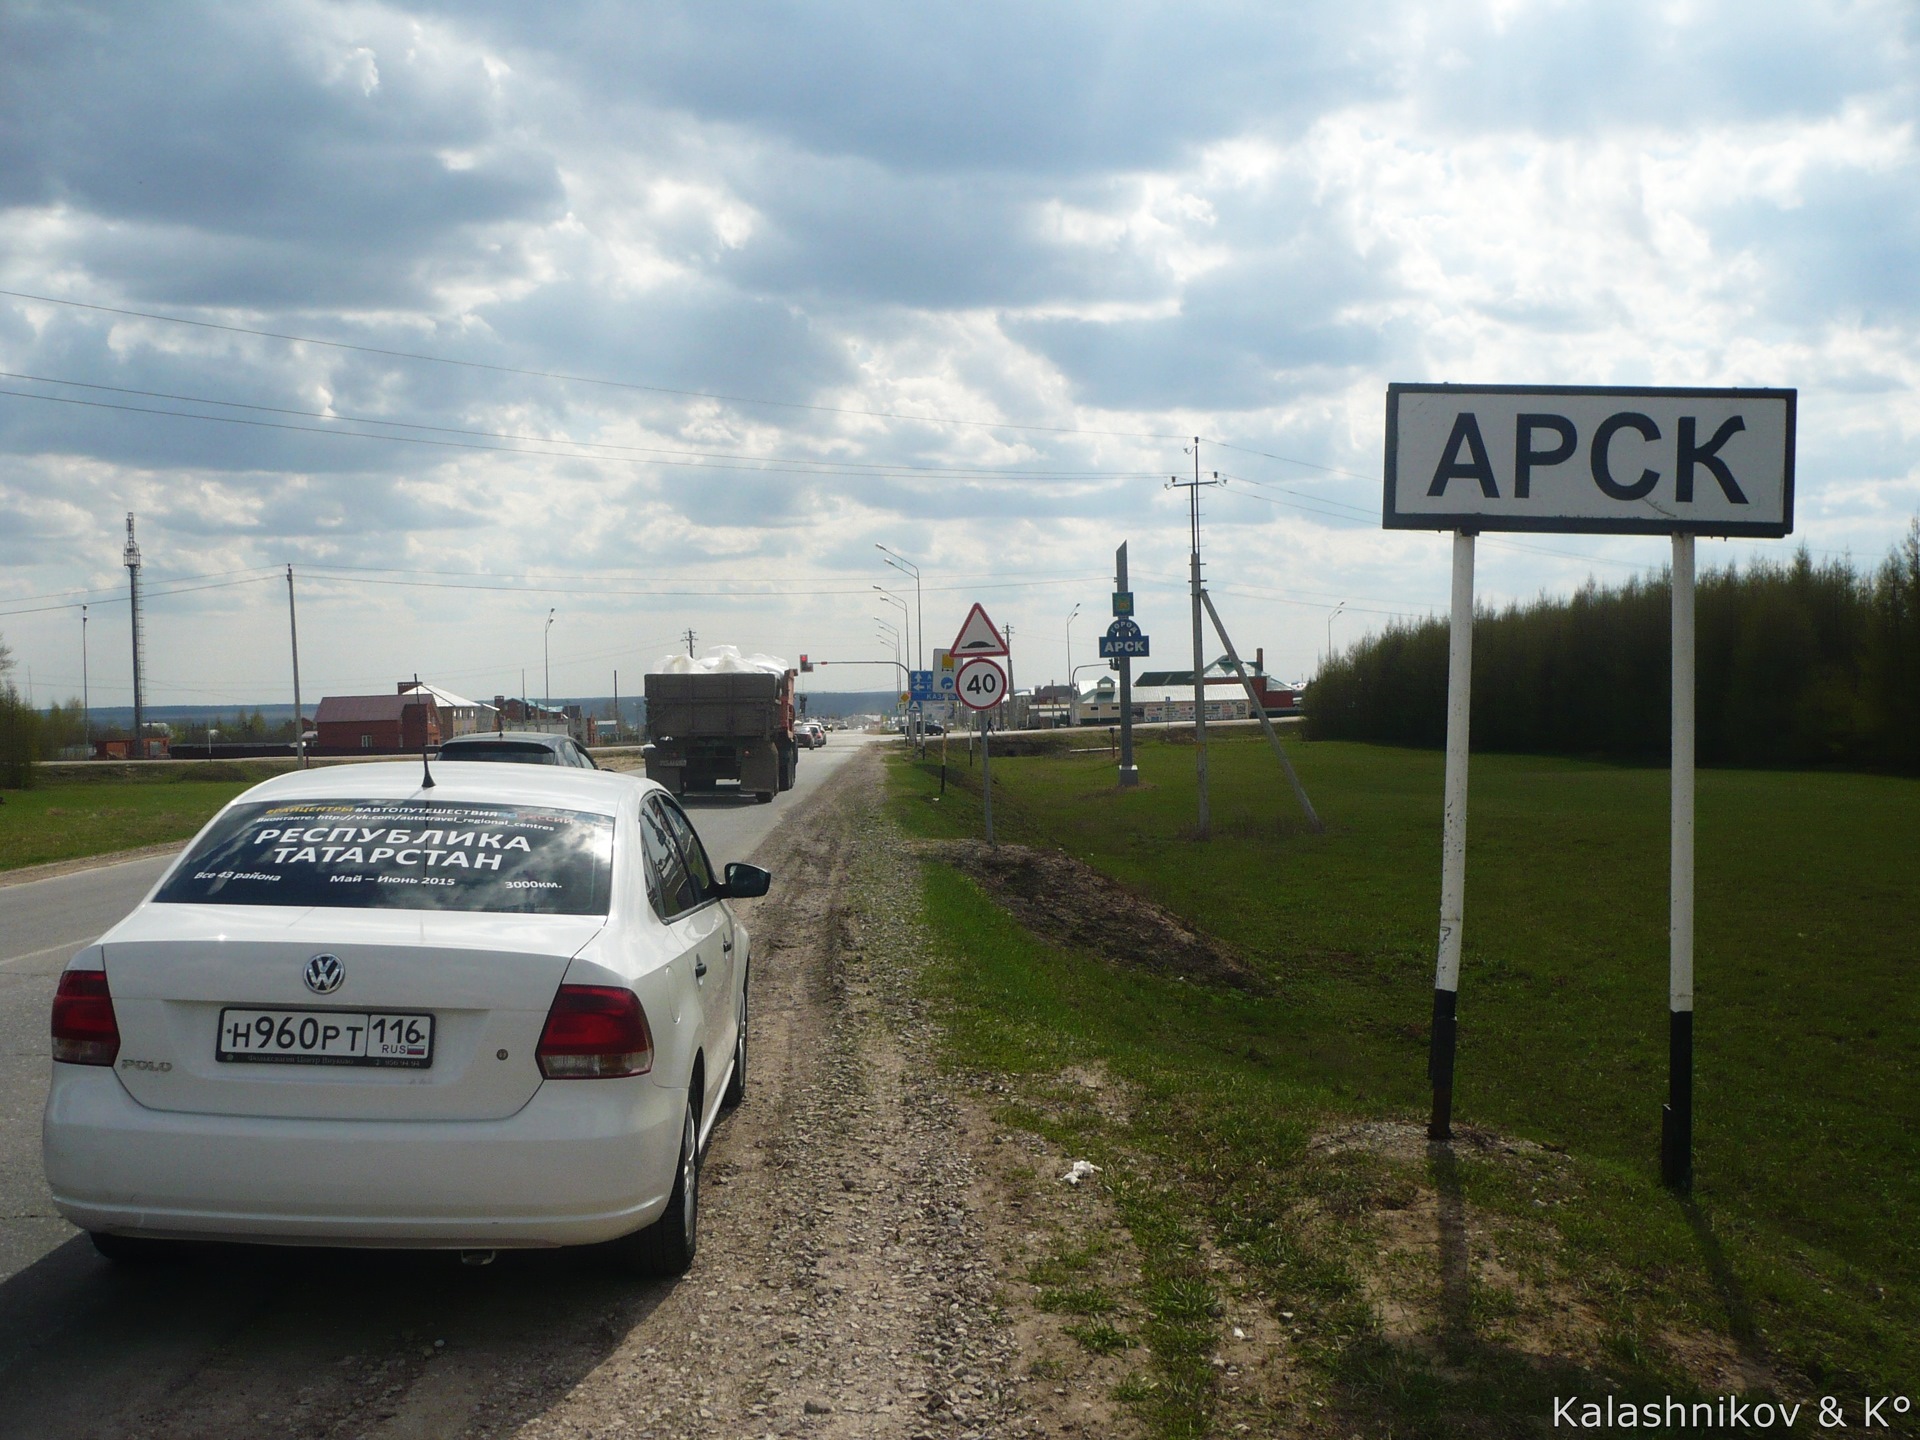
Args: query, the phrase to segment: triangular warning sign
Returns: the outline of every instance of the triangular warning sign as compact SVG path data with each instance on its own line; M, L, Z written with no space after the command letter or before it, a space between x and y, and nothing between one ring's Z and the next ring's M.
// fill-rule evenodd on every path
M980 604L975 602L951 647L952 654L959 657L1004 656L1008 654L1008 648L1003 638Z

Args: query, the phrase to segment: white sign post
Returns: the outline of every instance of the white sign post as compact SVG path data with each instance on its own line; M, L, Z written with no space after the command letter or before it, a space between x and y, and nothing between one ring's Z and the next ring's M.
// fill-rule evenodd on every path
M994 843L991 801L990 741L991 711L1007 697L1007 676L995 659L1009 655L1006 640L979 603L973 603L946 657L953 666L955 695L972 710L982 715L982 770L985 837L989 844Z
M1441 906L1429 1065L1433 1097L1429 1138L1450 1140L1463 920L1475 534L1482 530L1665 534L1672 537L1672 717L1669 1036L1669 1093L1662 1124L1661 1165L1664 1183L1683 1192L1691 1188L1695 699L1694 540L1697 535L1780 537L1792 531L1797 392L1790 389L1674 389L1393 384L1387 394L1383 527L1454 531Z
M961 662L956 674L956 691L962 703L983 715L982 742L982 768L985 838L989 844L994 843L991 797L990 741L991 719L988 713L1002 702L1006 694L1006 675L994 658L976 657Z

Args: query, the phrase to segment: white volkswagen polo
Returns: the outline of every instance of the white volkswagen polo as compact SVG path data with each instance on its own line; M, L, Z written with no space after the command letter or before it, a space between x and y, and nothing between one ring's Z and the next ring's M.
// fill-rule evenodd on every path
M735 863L717 877L690 822L662 787L630 776L565 768L409 762L297 772L252 788L216 816L134 912L70 961L53 1002L53 1075L43 1125L45 1171L59 1209L113 1259L150 1254L177 1240L470 1250L602 1243L647 1273L684 1272L696 1250L700 1157L719 1111L745 1095L749 940L726 901L767 892L767 871Z

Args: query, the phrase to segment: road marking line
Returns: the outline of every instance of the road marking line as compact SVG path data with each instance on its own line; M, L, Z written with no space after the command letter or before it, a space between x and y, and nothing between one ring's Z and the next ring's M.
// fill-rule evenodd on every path
M16 956L0 959L0 972L45 957L64 954L68 956L92 942L98 936L88 936L80 939L56 944L42 949Z

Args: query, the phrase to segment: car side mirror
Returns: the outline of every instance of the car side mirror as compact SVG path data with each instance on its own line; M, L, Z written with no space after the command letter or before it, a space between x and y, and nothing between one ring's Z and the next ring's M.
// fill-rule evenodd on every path
M772 877L769 871L763 868L740 862L732 862L725 867L724 880L721 893L724 898L756 898L764 896L768 893Z

